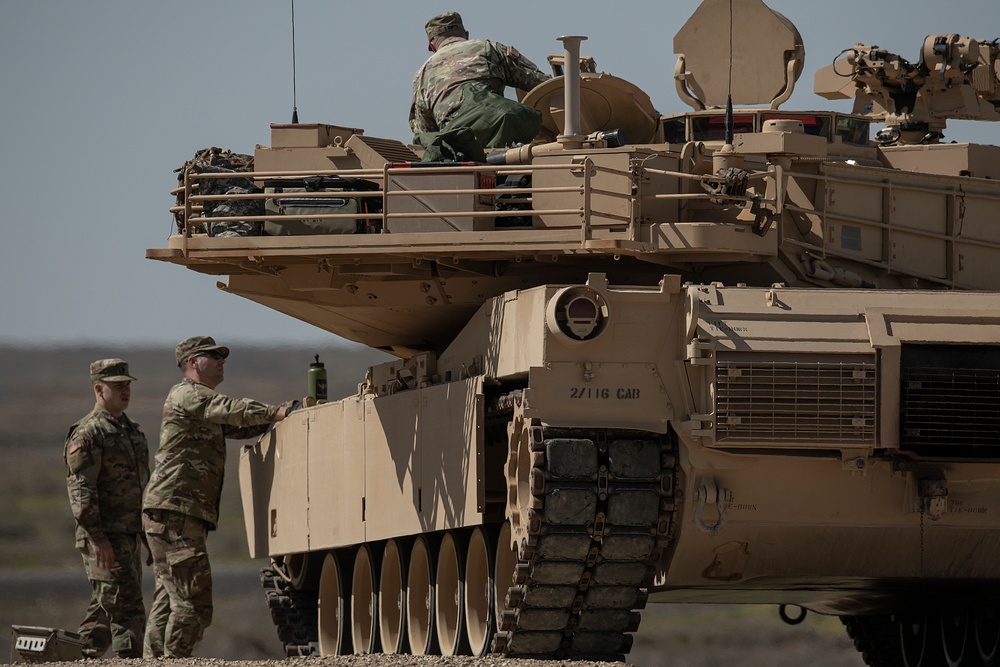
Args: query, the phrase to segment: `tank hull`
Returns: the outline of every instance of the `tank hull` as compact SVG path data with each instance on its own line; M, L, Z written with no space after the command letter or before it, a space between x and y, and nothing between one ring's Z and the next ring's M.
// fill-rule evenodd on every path
M445 352L373 368L359 395L301 411L242 454L241 477L252 556L276 559L331 553L427 535L465 534L480 525L494 534L505 526L511 537L492 544L513 554L527 583L513 582L512 591L536 589L554 567L580 566L572 586L601 564L636 571L635 579L609 585L624 601L606 608L606 616L633 612L650 602L769 602L845 616L890 615L903 609L990 606L999 583L1000 450L995 405L974 393L994 391L1000 375L1000 293L827 290L819 300L811 289L681 286L676 276L665 276L656 288L611 286L597 273L581 286L544 286L505 294L485 304ZM524 592L508 592L496 618L510 617L499 646L524 655L592 654L548 642L525 611L555 602L523 603ZM607 311L599 336L573 341L554 319L565 295L591 294ZM567 457L586 459L592 449L600 461L591 469L566 473ZM602 620L601 631L624 637L631 625Z

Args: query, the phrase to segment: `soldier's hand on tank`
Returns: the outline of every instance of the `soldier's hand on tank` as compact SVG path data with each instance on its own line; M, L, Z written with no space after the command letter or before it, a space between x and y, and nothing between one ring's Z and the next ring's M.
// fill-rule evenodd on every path
M282 404L275 417L275 421L281 421L287 417L292 412L302 407L302 403L296 399Z

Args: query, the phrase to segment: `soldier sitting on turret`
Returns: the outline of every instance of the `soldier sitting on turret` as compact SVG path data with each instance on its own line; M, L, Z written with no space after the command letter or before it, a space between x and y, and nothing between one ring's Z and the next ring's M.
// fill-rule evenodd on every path
M539 111L503 96L506 85L527 91L551 78L515 49L490 40L469 40L460 15L454 11L430 18L425 27L429 50L434 53L415 74L409 121L414 134L414 142L425 147L424 161L437 161L449 159L485 161L484 148L498 148L531 141L538 133L542 120Z

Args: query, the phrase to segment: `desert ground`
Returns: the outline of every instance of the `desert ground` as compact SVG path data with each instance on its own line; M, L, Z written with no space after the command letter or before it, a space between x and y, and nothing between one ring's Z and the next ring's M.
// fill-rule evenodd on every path
M136 378L129 416L140 423L155 453L162 400L179 377L171 348L96 347L47 349L0 347L0 661L12 661L10 625L16 624L76 629L87 604L90 589L73 542L73 522L66 495L62 451L67 427L90 410L93 404L87 369L93 359L115 356L126 358ZM863 665L838 619L809 614L801 625L789 626L780 620L775 606L742 605L650 605L646 608L628 663L647 667L801 667L859 667ZM238 442L230 449L219 530L208 539L215 579L215 619L195 653L198 661L165 661L218 666L221 661L281 661L285 667L298 667L302 659L285 659L265 605L257 574L265 562L248 558L237 482ZM319 354L329 372L331 397L353 394L367 366L385 359L379 352L332 346L324 349L234 347L220 392L275 403L301 397L306 393L306 372L314 354ZM451 667L511 665L512 660L433 659L375 656L370 658L308 659L308 666L413 665L417 667L446 664ZM147 601L151 598L152 580L147 572Z

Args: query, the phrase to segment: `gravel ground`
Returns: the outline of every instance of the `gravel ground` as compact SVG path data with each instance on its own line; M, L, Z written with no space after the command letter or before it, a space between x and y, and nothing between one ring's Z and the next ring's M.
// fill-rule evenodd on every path
M639 667L864 667L860 656L854 649L839 620L810 613L801 625L789 626L780 621L774 605L649 604L642 614L642 621L627 663ZM456 667L556 667L565 664L561 661L522 661L500 658L478 659L382 655L333 658L281 659L283 654L258 584L258 563L216 567L215 618L191 659L150 661L102 659L99 667L136 667L147 661L151 667L244 667L358 667L365 665ZM89 589L82 572L74 571L36 571L0 572L0 662L6 662L10 655L10 624L76 629L86 605ZM570 667L584 667L592 663L573 662ZM147 592L147 601L151 595L151 580Z
M319 658L291 658L283 660L251 661L226 661L214 658L169 659L153 660L129 660L107 659L100 661L100 667L294 667L607 667L608 663L581 661L554 661L520 660L487 657L483 658L399 655L375 654Z

